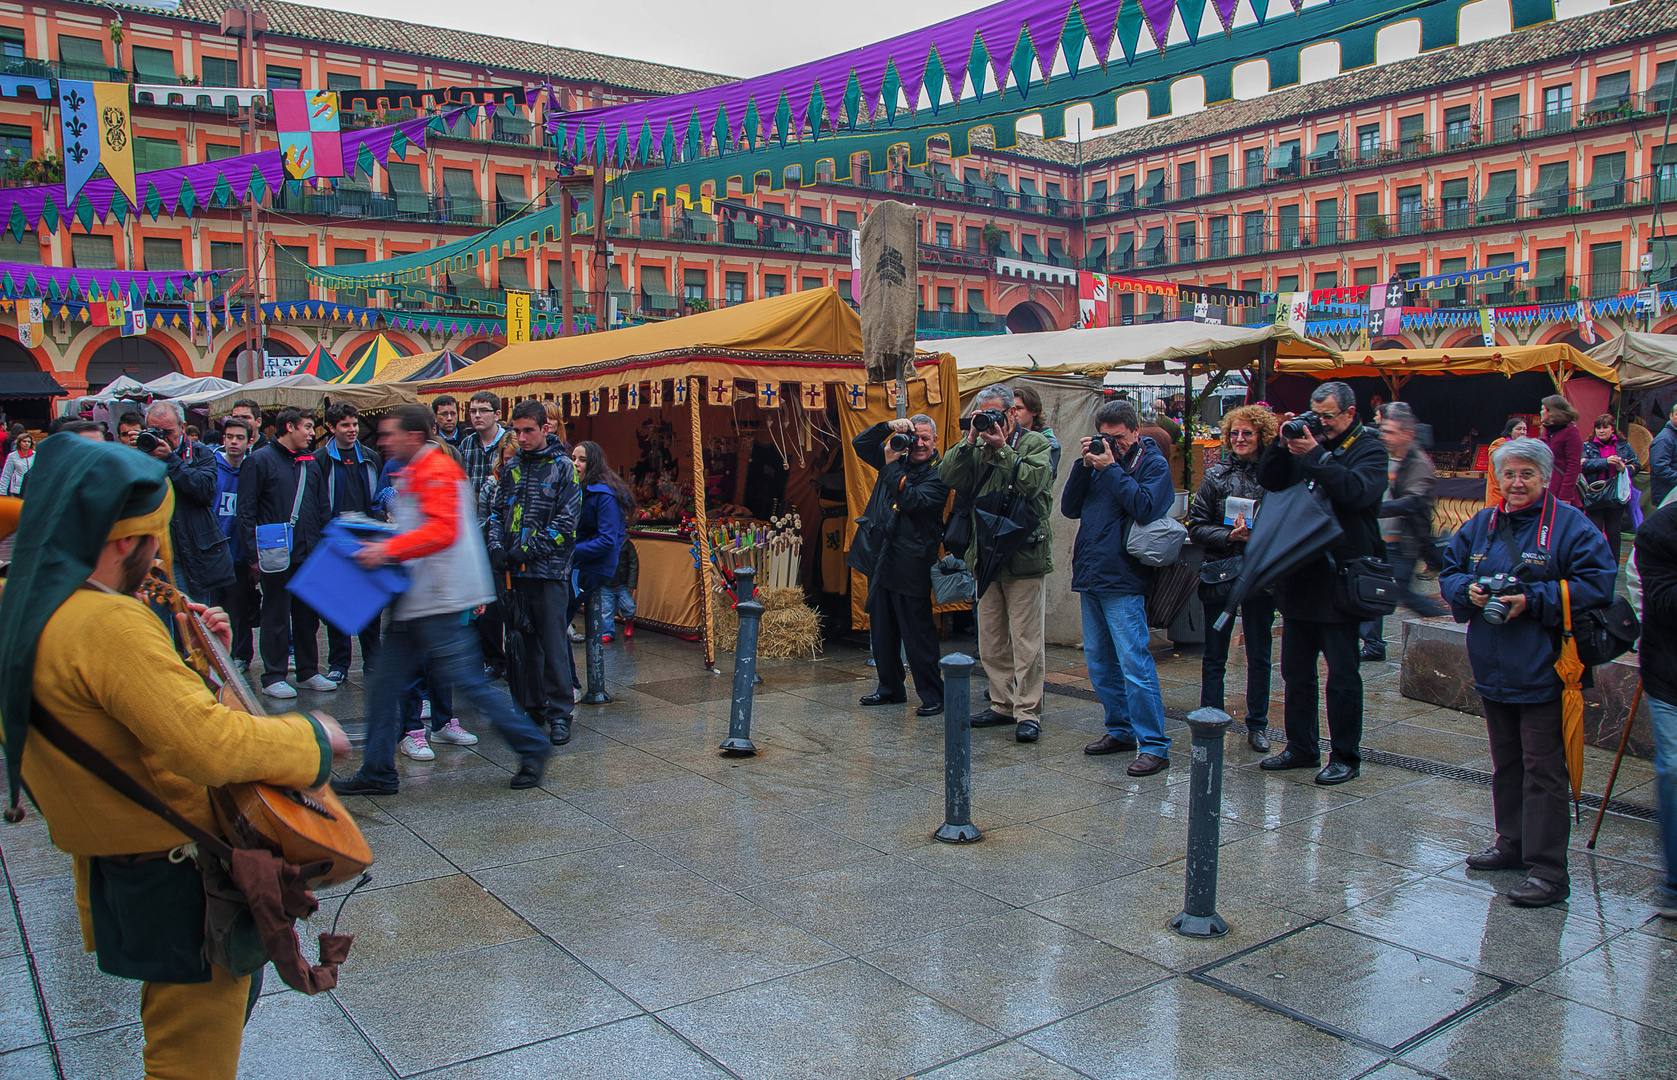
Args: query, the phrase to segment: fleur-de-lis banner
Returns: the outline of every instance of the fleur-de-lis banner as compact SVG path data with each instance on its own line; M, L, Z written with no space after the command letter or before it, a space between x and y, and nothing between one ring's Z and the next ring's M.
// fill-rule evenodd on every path
M137 204L129 105L129 84L60 80L59 97L67 206L73 206L82 189L100 165L104 166L112 181L132 205Z

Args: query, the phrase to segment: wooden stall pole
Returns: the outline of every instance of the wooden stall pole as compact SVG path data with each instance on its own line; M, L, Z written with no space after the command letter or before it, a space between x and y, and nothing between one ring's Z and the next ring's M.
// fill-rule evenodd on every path
M721 674L714 668L715 648L712 627L713 596L711 580L711 552L705 496L706 485L703 452L701 413L703 394L698 376L688 376L688 386L691 415L693 499L701 594L701 618L704 665L712 674Z

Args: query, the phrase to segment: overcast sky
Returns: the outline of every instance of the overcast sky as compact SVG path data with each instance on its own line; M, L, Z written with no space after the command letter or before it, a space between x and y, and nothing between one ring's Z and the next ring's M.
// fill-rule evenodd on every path
M741 77L761 74L858 47L983 6L970 0L848 0L842 3L787 3L783 0L740 0L707 9L685 0L613 0L599 8L587 3L538 4L523 0L485 0L463 7L455 0L338 0L321 6L665 63ZM1463 40L1476 40L1509 31L1507 0L1481 0L1462 9ZM1382 62L1413 56L1418 48L1418 23L1383 33L1379 53ZM1319 46L1306 51L1301 73L1307 82L1337 74L1337 46ZM1266 84L1260 67L1236 73L1236 96L1256 96ZM1609 6L1606 0L1558 0L1557 9L1562 18ZM1204 106L1192 90L1175 98L1178 112ZM1135 102L1120 105L1121 127L1140 121ZM1236 25L1253 21L1245 0ZM574 19L578 11L599 17L590 22ZM1270 0L1279 15L1288 0ZM1186 40L1178 24L1171 40ZM1211 4L1206 5L1205 18L1215 20ZM1327 0L1305 0L1310 7Z

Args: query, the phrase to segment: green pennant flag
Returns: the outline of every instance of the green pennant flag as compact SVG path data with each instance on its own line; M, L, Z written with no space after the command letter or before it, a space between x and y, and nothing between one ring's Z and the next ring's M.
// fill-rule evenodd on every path
M934 46L931 52L922 82L922 88L929 98L932 114L937 114L941 104L941 97L946 80L946 70ZM917 104L917 100L910 100L909 111L913 114Z
M179 206L186 216L190 216L194 213L198 205L195 193L188 182L183 180L181 184L181 189L179 199Z
M1123 0L1116 23L1116 40L1127 64L1134 64L1140 31L1145 21L1145 16L1140 4L1140 0Z
M150 214L155 223L159 218L163 207L163 201L158 192L155 184L147 182L144 200L144 210Z
M257 200L263 200L268 190L267 181L259 169L253 168L248 186L248 190L253 198Z
M849 128L855 128L860 122L861 91L857 74L852 70L843 97L843 107L845 123Z
M1034 58L1034 49L1026 28L1022 28L1014 49L1010 70L1021 98L1026 97L1030 84L1031 65ZM1045 81L1049 72L1043 72Z
M110 206L110 212L115 218L119 225L126 224L129 205L126 198L120 191L115 191Z
M75 208L76 219L80 222L84 230L90 233L92 225L96 219L96 213L84 190L84 192L78 196Z
M1088 38L1087 26L1078 5L1074 4L1070 7L1060 40L1068 68L1068 74L1075 78L1079 71L1082 49ZM1104 65L1106 57L1098 57L1098 61ZM1044 72L1045 80L1049 73Z
M212 192L212 205L226 207L232 205L234 198L233 192L225 174L221 174Z
M902 86L894 61L891 61L888 65L882 86L882 96L888 124L894 123L898 108L898 99Z
M984 99L986 76L990 68L990 55L981 35L975 34L973 47L970 53L966 73L974 88L974 102ZM959 88L952 90L952 95L958 102L960 94ZM1023 29L1020 36L1024 37Z

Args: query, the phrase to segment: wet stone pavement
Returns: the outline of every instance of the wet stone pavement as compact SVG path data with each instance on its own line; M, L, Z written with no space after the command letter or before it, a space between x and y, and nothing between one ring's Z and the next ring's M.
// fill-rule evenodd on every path
M1218 907L1232 931L1217 941L1184 940L1166 927L1183 903L1189 772L1186 727L1176 722L1172 770L1138 781L1123 774L1128 755L1090 759L1080 749L1103 729L1077 649L1053 649L1043 740L1021 746L1008 728L974 731L973 815L983 842L951 848L929 838L942 819L942 726L903 707L860 710L855 699L873 688L864 652L836 644L819 663L766 661L755 711L756 759L724 759L731 679L702 674L697 646L648 633L607 648L611 705L580 708L575 739L554 756L540 790L509 791L512 756L469 713L463 721L484 738L474 750L440 745L430 764L400 759L400 795L350 801L378 858L371 883L343 905L340 927L356 936L338 991L308 999L273 978L247 1029L241 1077L446 1078L1063 1080L1130 1077L1627 1078L1677 1077L1677 927L1652 916L1659 852L1653 823L1610 815L1596 854L1583 851L1590 820L1574 833L1572 902L1536 912L1512 908L1499 896L1518 876L1467 872L1460 859L1491 840L1489 789L1467 781L1373 764L1345 787L1318 789L1307 772L1263 774L1239 733L1228 736ZM138 986L101 975L79 944L68 865L36 817L0 833L10 900L0 915L0 1078L139 1076ZM1397 664L1368 665L1368 747L1488 771L1480 721L1397 696ZM1159 646L1166 705L1197 707L1198 661ZM366 705L359 676L337 694L303 695L358 730ZM1650 803L1651 768L1627 761L1618 797ZM1611 755L1590 749L1586 788L1601 792ZM330 896L306 941L339 913Z

